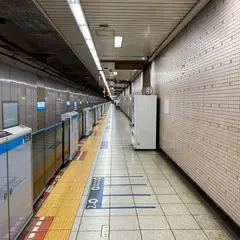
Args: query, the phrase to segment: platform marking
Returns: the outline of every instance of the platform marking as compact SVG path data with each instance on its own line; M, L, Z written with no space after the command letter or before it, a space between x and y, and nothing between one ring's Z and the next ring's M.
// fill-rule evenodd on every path
M128 196L151 196L151 194L105 194L102 196L123 196L121 197Z
M88 200L86 205L86 209L100 209L102 206L103 191L104 185L104 177L93 177L89 194Z
M155 206L118 206L114 207L103 207L100 209L154 209L157 207Z
M105 178L141 178L144 176L105 176Z
M145 186L148 184L105 184L107 185L103 185L106 186Z

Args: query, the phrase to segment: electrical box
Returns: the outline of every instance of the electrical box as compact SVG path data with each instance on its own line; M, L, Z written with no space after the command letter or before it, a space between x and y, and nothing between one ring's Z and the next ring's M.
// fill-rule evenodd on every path
M73 112L68 112L61 115L61 120L64 121L66 120L64 119L69 119L70 121L70 126L69 124L70 130L70 149L69 160L72 160L74 156L75 156L78 151L78 143L79 129L78 116L78 112L72 111Z
M132 101L132 144L135 150L136 149L156 149L156 120L157 114L156 116L157 106L157 96L155 95L134 95Z
M0 131L0 239L16 239L31 218L33 213L33 199L32 176L32 143L31 128L24 126L18 126L6 129L4 131Z
M93 127L93 119L92 108L88 107L89 108L84 108L83 111L83 135L86 136L90 135L91 131L92 133Z

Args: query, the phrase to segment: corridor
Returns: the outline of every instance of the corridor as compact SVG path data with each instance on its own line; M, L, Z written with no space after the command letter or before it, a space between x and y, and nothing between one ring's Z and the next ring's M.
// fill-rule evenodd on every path
M124 114L111 106L109 110L104 133L97 157L94 162L90 173L70 236L69 240L108 240L106 239L115 240L186 240L226 240L231 239L214 216L185 184L181 178L161 156L157 151L135 151L132 149L131 142L130 122Z

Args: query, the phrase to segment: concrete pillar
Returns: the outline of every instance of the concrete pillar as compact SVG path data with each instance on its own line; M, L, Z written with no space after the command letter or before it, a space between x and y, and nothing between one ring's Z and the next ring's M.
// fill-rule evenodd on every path
M150 73L151 64L149 64L151 63L147 64L143 70L143 88L145 89L151 86Z

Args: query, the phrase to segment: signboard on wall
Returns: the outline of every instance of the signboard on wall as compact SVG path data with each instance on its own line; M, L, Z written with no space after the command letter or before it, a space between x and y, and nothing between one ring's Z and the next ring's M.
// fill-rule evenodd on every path
M70 107L70 101L67 101L66 103L66 107Z
M45 102L37 102L37 111L45 110L46 106L45 107Z
M74 109L76 112L77 108L77 102L74 102Z
M164 112L165 114L169 114L169 99L165 99L164 102Z

